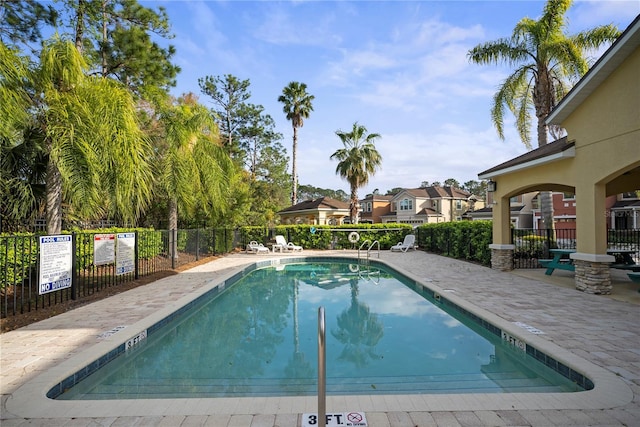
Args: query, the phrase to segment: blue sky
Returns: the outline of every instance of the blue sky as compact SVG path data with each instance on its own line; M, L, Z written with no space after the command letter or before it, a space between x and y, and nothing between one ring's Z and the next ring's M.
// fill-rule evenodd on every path
M506 116L505 141L499 140L489 114L492 96L510 69L504 67L475 65L468 62L466 52L477 44L509 36L516 23L523 17L539 18L544 1L239 1L172 1L144 2L149 6L161 5L167 8L175 37L171 42L178 50L174 61L182 68L174 94L195 92L203 104L213 108L212 100L199 92L198 78L228 74L251 81L251 103L263 105L276 122L276 129L284 135L283 144L291 156L292 130L277 99L289 81L305 82L314 98L314 110L299 132L298 160L299 182L323 188L348 190L348 184L335 174L336 163L328 157L342 146L334 131L349 130L356 121L382 136L375 144L383 159L382 168L358 194L363 196L377 188L382 194L395 187L415 188L423 181L431 182L454 178L462 183L477 179L478 173L525 152L526 148L516 134L511 116ZM576 1L568 13L570 34L598 25L611 23L624 30L640 11L640 1L601 0L596 2ZM601 52L594 52L590 56L595 60Z

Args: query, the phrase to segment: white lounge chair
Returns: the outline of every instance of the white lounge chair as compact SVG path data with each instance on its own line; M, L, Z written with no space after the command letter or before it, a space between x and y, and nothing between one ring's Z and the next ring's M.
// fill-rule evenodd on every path
M413 234L410 234L406 235L403 242L400 242L390 248L392 252L393 251L399 251L406 252L410 249L414 250L415 248L415 235Z
M251 241L247 246L246 251L248 253L252 253L256 254L261 253L270 253L269 249L262 244L255 241Z
M295 244L291 242L287 242L283 235L275 235L275 243L273 247L274 251L278 250L285 251L302 251L303 249L302 247Z

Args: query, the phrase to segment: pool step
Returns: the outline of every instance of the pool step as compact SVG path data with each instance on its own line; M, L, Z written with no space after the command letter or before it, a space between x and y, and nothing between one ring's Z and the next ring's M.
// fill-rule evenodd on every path
M492 380L483 375L447 375L392 378L393 377L372 377L363 379L343 378L339 379L327 378L327 394L332 395L367 394L402 394L429 393L433 394L456 393L551 392L564 392L568 391L540 379L531 379L519 373L507 372L508 373L491 374ZM102 399L125 398L129 393L138 398L187 397L197 395L201 397L244 396L273 396L314 395L317 390L316 379L295 380L286 378L249 380L237 379L204 379L191 380L187 383L177 384L172 380L151 379L138 378L137 383L105 385L98 386L89 393L86 398ZM273 391L280 388L279 392Z

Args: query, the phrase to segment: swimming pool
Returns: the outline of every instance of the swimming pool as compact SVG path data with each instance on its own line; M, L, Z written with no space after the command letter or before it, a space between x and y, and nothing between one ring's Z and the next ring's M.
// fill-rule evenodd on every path
M315 389L317 306L324 305L327 313L327 389L330 394L487 393L508 392L564 392L588 389L593 386L587 378L529 346L512 339L494 326L453 304L445 297L378 263L365 266L343 260L309 259L303 265L294 260L276 266L269 262L257 269L249 268L197 300L185 309L147 330L146 339L127 350L125 344L59 384L48 393L48 397L62 399L125 399L187 397L314 395Z

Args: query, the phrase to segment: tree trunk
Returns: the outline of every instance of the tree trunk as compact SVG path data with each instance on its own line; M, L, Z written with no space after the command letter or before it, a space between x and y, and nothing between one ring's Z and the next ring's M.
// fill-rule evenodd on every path
M177 200L172 197L169 201L169 250L173 260L175 261L178 257L177 244L177 239L178 215Z
M100 49L101 53L102 65L102 77L106 78L108 74L107 61L107 54L106 49L107 39L108 33L107 35L108 20L106 8L107 6L107 1L103 0L102 5L102 15L103 19L102 26L102 45Z
M292 186L291 201L292 206L297 203L297 167L296 163L297 155L297 127L293 125L293 137L292 160Z
M352 187L351 189L350 208L350 220L352 224L358 224L358 202L357 187Z
M59 169L50 156L47 166L46 185L46 214L47 234L52 235L59 234L61 231L62 219L62 178Z
M85 7L86 5L85 0L78 0L76 11L76 17L75 40L75 46L77 50L81 53L83 53L84 24Z
M548 74L544 67L539 66L539 78L536 82L536 86L534 89L534 103L537 120L537 131L538 147L542 147L548 143L548 135L547 137L548 128L545 122L546 118L550 112L551 108L551 98L548 92L552 90L550 83ZM540 206L542 223L540 228L547 229L553 229L554 225L553 216L554 216L553 207L553 201L552 192L548 191L541 191L539 195Z

